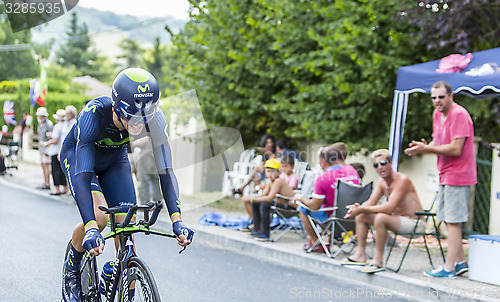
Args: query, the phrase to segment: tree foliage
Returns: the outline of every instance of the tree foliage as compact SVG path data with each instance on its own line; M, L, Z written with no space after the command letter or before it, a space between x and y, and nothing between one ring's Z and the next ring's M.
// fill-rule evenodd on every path
M326 142L345 141L355 148L387 146L391 115L392 98L397 68L419 60L419 47L408 47L412 28L401 14L401 1L394 0L376 1L366 1L324 0L320 1L264 0L223 0L208 2L191 1L194 7L190 21L183 32L174 38L174 44L182 51L180 68L176 72L179 82L178 90L196 89L207 119L210 123L237 128L247 141L253 141L264 132L270 132L277 135Z
M122 50L122 55L117 58L125 59L126 68L133 67L138 67L142 65L141 58L143 54L143 50L140 46L138 42L132 39L126 38L119 43L119 46Z
M496 0L423 0L407 2L406 9L407 7L409 21L421 30L414 33L415 41L426 41L428 49L434 51L438 54L458 52L464 54L468 52L498 47L498 42L500 39L500 20L498 16L500 12L500 1Z
M26 77L34 77L38 75L40 71L38 63L33 56L31 49L19 49L8 51L0 51L0 81L18 79ZM29 30L13 33L8 23L2 22L6 20L0 17L0 41L0 45L12 45L27 44L31 43L31 34Z
M88 27L85 23L79 24L77 14L72 12L72 17L66 34L67 42L61 46L60 50L58 51L59 63L65 66L75 66L78 71L85 75L90 75L102 80L104 75L101 69L101 65L103 58L100 58L97 51L93 47L88 31Z

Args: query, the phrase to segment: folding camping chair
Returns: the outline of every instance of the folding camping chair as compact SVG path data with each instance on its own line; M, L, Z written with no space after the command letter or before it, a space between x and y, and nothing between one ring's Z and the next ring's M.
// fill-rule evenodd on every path
M438 242L443 262L445 262L445 257L441 243L441 237L439 229L441 222L437 224L435 219L436 213L431 212L433 208L436 201L437 193L429 209L422 212L415 212L417 219L414 228L412 232L394 232L395 236L392 244L388 253L386 260L386 268L390 270L395 272L399 272L407 253L411 243L415 236L423 236L424 243L429 260L433 269L434 267L430 253L426 237L430 235L435 237ZM397 235L405 236L409 236L409 240L397 269L393 269L388 267L388 263L391 253L396 242ZM419 221L423 220L427 223L431 218L433 227L430 231L416 232L418 225Z
M318 239L313 245L306 250L308 253L314 250L317 246L321 245L328 257L335 258L341 252L345 252L346 247L352 244L356 245L356 239L357 235L353 234L355 230L355 221L353 218L347 219L344 218L347 212L347 206L356 203L362 203L368 199L371 194L372 188L372 182L362 186L351 184L338 179L335 194L335 207L331 208L322 208L317 211L334 211L326 221L321 222L308 215L307 217L313 227ZM338 250L334 252L334 246L338 246ZM301 206L307 208L306 206L300 203Z
M307 237L299 217L299 208L295 209L289 207L285 208L276 204L271 207L271 213L276 215L278 219L278 224L271 229L271 241L276 242L288 232L292 231L304 238ZM305 196L311 196L317 174L311 171L304 171L299 187L302 189L295 192L300 193ZM285 199L287 201L293 198L287 197L277 194L276 197Z

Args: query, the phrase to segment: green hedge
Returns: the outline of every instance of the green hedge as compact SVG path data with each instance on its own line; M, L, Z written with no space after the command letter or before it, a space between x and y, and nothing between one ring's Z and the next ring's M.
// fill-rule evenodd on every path
M36 105L34 109L30 106L29 95L29 79L18 80L17 87L17 91L13 93L1 93L0 89L0 126L5 124L3 117L3 105L4 101L14 101L16 120L19 124L23 117L23 113L28 113L33 115L34 119L34 129L36 133L37 124L35 115L36 109L40 106ZM74 105L78 110L82 108L85 101L88 97L80 93L75 93L75 91L69 92L58 92L49 90L45 102L45 106L49 114L49 119L54 121L52 115L59 109L63 109L68 105ZM14 128L10 125L9 129L10 131Z

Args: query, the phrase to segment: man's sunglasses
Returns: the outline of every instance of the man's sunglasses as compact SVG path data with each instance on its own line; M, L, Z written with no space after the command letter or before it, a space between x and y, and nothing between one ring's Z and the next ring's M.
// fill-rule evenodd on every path
M389 161L383 160L378 163L375 163L373 164L374 168L378 168L379 164L382 166L386 166L388 162Z
M443 99L447 96L445 95L440 95L438 96L431 96L432 101L433 100L437 98L442 99Z

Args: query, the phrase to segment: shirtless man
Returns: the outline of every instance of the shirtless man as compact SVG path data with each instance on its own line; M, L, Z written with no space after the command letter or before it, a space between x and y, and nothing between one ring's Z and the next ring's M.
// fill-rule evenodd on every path
M383 256L388 230L403 232L412 232L416 222L415 212L423 210L413 184L409 178L404 174L393 171L392 166L390 152L384 148L373 152L372 157L373 164L378 173L381 177L375 189L368 200L361 205L357 203L350 206L345 218L349 218L356 217L356 231L358 243L356 253L342 262L343 265L365 265L367 260L365 251L367 234L370 225L374 225L375 229L375 238L376 250L374 258L362 271L368 273L374 273L384 270L383 263ZM424 231L425 225L424 221L420 221L417 230L419 232ZM387 197L388 203L378 205L379 200L384 195Z

